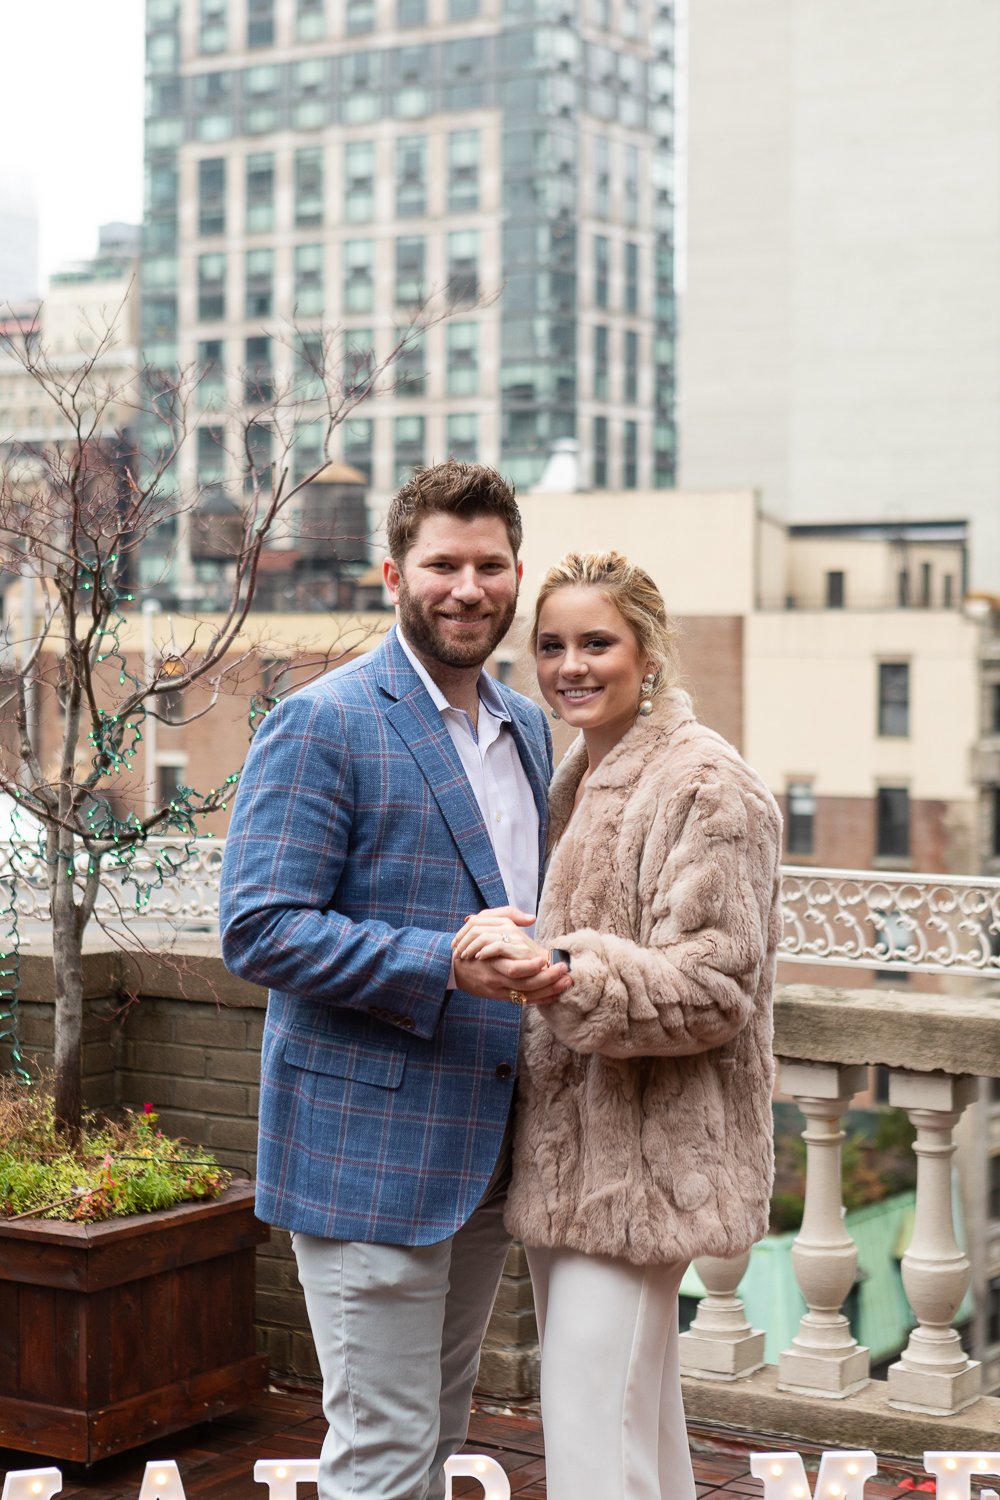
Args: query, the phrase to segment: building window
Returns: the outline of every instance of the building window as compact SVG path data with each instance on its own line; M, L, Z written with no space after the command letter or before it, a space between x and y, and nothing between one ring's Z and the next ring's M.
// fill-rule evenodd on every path
M1000 1154L992 1154L988 1160L988 1196L987 1215L990 1220L1000 1221Z
M405 482L414 467L422 464L424 460L424 418L419 416L399 416L394 419L394 443L395 483L397 487Z
M294 358L294 375L296 386L296 396L305 399L323 394L325 378L325 343L322 334L298 332L295 337ZM313 424L303 424L308 427Z
M594 364L593 393L596 399L606 399L608 395L609 371L609 331L606 325L596 325L594 329Z
M828 571L825 576L826 596L826 608L843 608L845 604L845 575L843 571Z
M432 68L430 49L426 45L400 47L389 52L390 82L393 113L400 118L415 118L428 112L430 101L430 92L427 86L427 80Z
M990 852L992 858L1000 858L1000 786L993 786L990 790L990 833L991 837Z
M355 52L346 54L341 59L341 107L344 123L352 124L369 121L376 118L380 110L379 86L382 66L382 53Z
M355 327L344 331L344 386L347 394L354 395L365 389L370 383L375 364L375 348L374 333L372 327Z
M626 330L624 337L625 352L624 367L624 399L626 403L633 404L638 401L638 350L639 342L637 333L631 330Z
M789 854L813 855L815 847L815 795L812 783L805 781L788 783L786 798L786 849Z
M897 574L897 605L902 608L908 607L910 602L909 573L907 569L900 569Z
M245 315L248 320L270 316L273 311L273 251L269 248L254 248L245 253Z
M478 325L473 322L461 322L449 321L446 325L446 389L448 395L458 396L475 394L478 386Z
M610 218L610 147L607 137L597 135L594 139L594 197L595 217L602 221Z
M244 400L249 404L261 404L273 400L274 392L270 336L265 335L254 335L245 339L244 382Z
M156 781L157 799L159 803L169 805L185 787L184 779L186 768L184 764L167 764L159 763L156 768Z
M993 1277L988 1284L988 1294L986 1340L989 1345L1000 1344L1000 1277Z
M878 665L878 735L886 737L906 737L909 733L909 665L905 663L883 663Z
M637 146L627 144L624 148L624 160L623 189L625 220L628 225L636 227L639 223L639 150Z
M604 235L595 235L594 240L594 298L596 306L603 308L609 307L609 272L610 258L608 237Z
M639 245L633 242L626 242L625 247L625 312L633 314L639 313Z
M247 466L244 478L244 492L249 495L270 488L272 455L272 430L265 422L251 422L246 428L245 434L246 456L245 461Z
M374 306L374 282L375 248L374 241L370 239L344 241L343 252L344 284L343 301L345 309L350 312L371 312Z
M653 441L654 475L654 484L656 488L670 488L674 484L675 476L676 432L671 424L658 420L654 426Z
M930 607L932 600L932 568L930 563L924 562L920 568L920 602L922 607Z
M330 95L329 59L320 57L307 57L292 65L291 73L293 125L301 129L317 129L326 123L328 112L327 106Z
M634 421L626 421L624 425L623 444L623 489L636 489L638 480L638 424Z
M593 488L598 489L606 489L608 482L608 419L604 416L595 416L593 426Z
M197 464L198 480L201 485L217 484L224 480L226 467L225 438L225 429L220 426L200 426L197 430Z
M297 0L296 9L296 28L295 33L297 41L312 41L320 39L325 35L326 26L325 9L325 0Z
M274 0L247 0L247 48L252 49L274 45Z
M466 37L443 43L442 102L445 110L465 110L481 107L483 100L483 81L489 65L486 39L479 37Z
M198 165L199 233L204 236L219 235L225 233L226 183L226 158L207 158L200 161Z
M423 396L425 394L427 365L423 331L408 331L400 330L397 336L400 342L400 348L394 368L394 390L396 395L403 398Z
M246 70L243 80L245 98L244 111L244 127L247 134L260 134L276 129L278 124L278 90L280 75L278 67L272 64L255 66Z
M1000 682L990 683L990 717L989 721L991 734L1000 734Z
M910 858L910 801L908 788L903 787L879 787L876 794L876 852L880 858Z
M479 233L475 230L459 230L449 232L447 239L447 280L449 300L454 304L475 302L479 296L478 274Z
M426 195L427 147L426 137L422 135L397 138L396 149L396 212L398 217L412 217L425 215L427 208Z
M396 285L395 301L397 306L419 305L424 298L425 286L425 238L421 236L398 237L395 244L395 263Z
M294 288L294 302L296 315L314 316L323 313L324 301L323 274L324 268L324 248L322 244L308 244L295 247L293 258Z
M295 200L295 223L297 227L317 227L323 222L323 152L321 147L305 147L295 151L294 170Z
M375 12L375 0L346 0L346 30L348 35L354 35L374 30L376 17Z
M374 424L371 418L359 418L351 416L343 424L343 455L345 462L361 472L365 479L366 483L370 483L373 470Z
M452 21L476 18L479 14L479 0L449 0L448 7L448 19Z
M945 574L942 580L942 603L944 608L952 608L954 601L954 577L950 574Z
M478 130L459 130L448 133L448 212L475 211L479 206L479 175L480 135Z
M452 413L447 416L446 442L449 455L460 461L473 463L477 461L478 453L478 421L476 413Z
M350 141L344 147L344 218L351 223L369 222L374 216L375 143L371 141Z
M200 11L199 49L203 56L226 51L228 39L227 30L227 0L201 0Z
M249 233L267 232L273 228L274 156L270 152L247 155L246 164L246 228Z
M226 257L223 253L214 252L198 256L198 320L216 321L225 318Z
M203 410L217 408L223 404L225 396L224 361L224 348L222 339L211 339L197 342L198 401Z
M396 9L396 23L398 29L406 29L426 25L426 0L397 0Z

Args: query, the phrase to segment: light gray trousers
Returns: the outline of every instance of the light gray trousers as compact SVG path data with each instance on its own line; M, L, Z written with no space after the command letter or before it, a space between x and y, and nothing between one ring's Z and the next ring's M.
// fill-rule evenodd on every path
M541 1395L548 1500L695 1500L695 1489L681 1395L678 1358L678 1289L687 1263L640 1266L570 1250L527 1248L541 1347Z
M480 1349L510 1242L502 1222L507 1183L497 1183L454 1237L434 1245L410 1247L321 1239L296 1232L292 1241L322 1374L324 1412L330 1427L320 1457L319 1500L444 1500L445 1486L443 1464L465 1441Z

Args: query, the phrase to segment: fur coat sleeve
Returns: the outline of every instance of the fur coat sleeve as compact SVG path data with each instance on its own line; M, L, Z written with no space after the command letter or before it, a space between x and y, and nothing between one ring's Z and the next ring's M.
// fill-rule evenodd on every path
M779 826L772 805L735 777L705 764L680 786L669 776L624 817L637 825L628 831L641 842L623 874L636 876L634 920L631 931L602 931L590 926L544 937L571 954L574 987L562 1001L543 1013L556 1036L570 1049L616 1057L692 1054L724 1045L748 1024L773 938L768 929ZM581 807L582 822L573 843L577 858L593 858L614 830L591 826L600 819L595 800L591 808ZM571 913L575 899L564 883L574 879L567 857L554 865L543 918L547 926L558 907Z

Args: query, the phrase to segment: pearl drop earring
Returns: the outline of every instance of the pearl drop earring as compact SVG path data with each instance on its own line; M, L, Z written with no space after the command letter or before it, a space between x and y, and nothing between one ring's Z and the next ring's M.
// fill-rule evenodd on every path
M550 712L552 719L557 721L560 720L560 716L555 708L551 708Z
M650 672L643 677L640 690L641 696L637 711L639 716L647 717L653 713L652 692L656 677L656 673Z

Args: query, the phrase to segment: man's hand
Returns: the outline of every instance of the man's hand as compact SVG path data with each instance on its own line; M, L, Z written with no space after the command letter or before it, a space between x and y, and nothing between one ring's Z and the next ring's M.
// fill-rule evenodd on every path
M467 959L456 956L454 966L456 986L470 993L491 1000L511 1001L512 993L523 994L527 1003L542 1004L556 1000L572 986L572 979L565 964L548 964L547 954L539 958L515 959L474 957Z
M514 993L522 994L529 1003L542 1004L554 1000L571 987L572 981L565 963L552 964L550 952L521 930L534 921L534 917L512 906L486 910L468 918L452 943L456 981L462 988L486 998L509 1000Z

